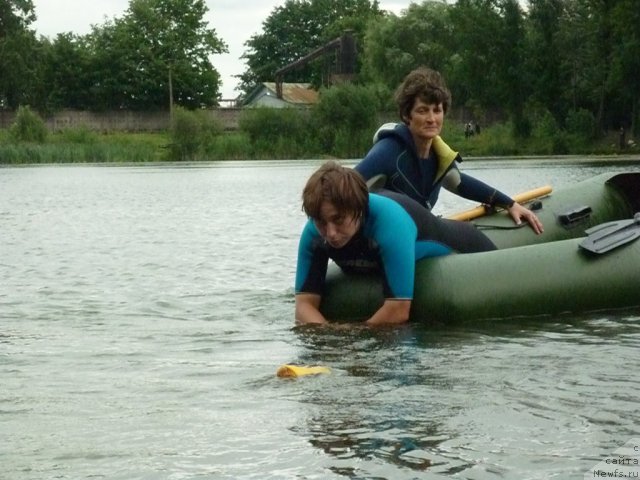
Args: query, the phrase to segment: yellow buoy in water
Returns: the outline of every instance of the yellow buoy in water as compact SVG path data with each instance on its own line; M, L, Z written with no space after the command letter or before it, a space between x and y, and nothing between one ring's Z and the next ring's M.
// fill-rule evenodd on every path
M309 375L313 375L330 373L331 371L328 367L322 366L303 366L286 364L279 367L276 373L276 376L284 378L299 377Z

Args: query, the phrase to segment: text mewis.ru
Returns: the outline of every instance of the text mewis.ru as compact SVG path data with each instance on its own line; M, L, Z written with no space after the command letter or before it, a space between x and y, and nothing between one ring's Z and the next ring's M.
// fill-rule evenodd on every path
M608 456L593 467L584 475L584 479L624 478L635 479L640 479L640 438L634 438L629 441L623 446L614 451L610 456Z

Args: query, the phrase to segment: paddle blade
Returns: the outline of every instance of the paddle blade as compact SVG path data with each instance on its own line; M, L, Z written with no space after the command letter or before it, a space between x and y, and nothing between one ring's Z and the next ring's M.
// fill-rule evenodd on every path
M636 213L633 219L627 220L608 222L591 228L585 231L587 237L580 243L580 247L595 254L602 254L635 240L640 237L640 213Z

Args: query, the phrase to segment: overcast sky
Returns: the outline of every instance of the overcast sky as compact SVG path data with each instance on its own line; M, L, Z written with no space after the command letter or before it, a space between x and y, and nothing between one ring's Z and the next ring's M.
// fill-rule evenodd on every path
M221 95L224 100L234 98L239 94L235 89L238 83L234 76L244 73L245 63L239 58L245 51L244 43L253 35L262 32L262 23L276 7L284 4L286 0L206 0L209 11L206 18L210 26L228 46L229 54L214 56L212 60L214 66L222 76L222 83ZM53 40L58 33L71 32L82 35L90 32L92 25L102 25L105 20L122 17L129 4L129 0L33 0L37 20L33 25L37 33L48 37ZM410 5L411 0L379 0L380 9L399 13Z

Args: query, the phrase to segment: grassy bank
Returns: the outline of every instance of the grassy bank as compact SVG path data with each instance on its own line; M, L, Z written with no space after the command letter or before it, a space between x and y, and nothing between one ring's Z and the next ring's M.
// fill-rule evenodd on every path
M103 134L80 129L48 134L43 141L19 142L12 139L7 130L0 130L0 164L87 163L134 163L175 161L176 157L172 152L172 137L168 132L158 133L113 133ZM451 147L460 152L464 157L489 156L513 157L539 155L595 155L640 154L640 148L636 142L623 149L619 149L617 133L613 132L594 141L587 141L564 134L560 136L533 135L525 140L514 140L509 126L500 124L484 128L480 134L465 139L463 125L448 123L443 133L443 137ZM367 147L353 150L342 156L337 152L325 152L318 142L312 142L313 130L303 145L283 133L281 137L264 141L257 139L252 140L247 134L239 131L214 135L189 156L190 161L288 159L324 158L329 156L340 158L358 158L366 154ZM372 132L362 132L362 138L353 139L353 143L359 145L370 145Z
M496 124L485 129L478 135L465 138L463 125L454 125L443 132L443 137L451 147L458 151L465 157L514 157L564 155L640 155L640 145L632 139L622 150L619 145L618 132L609 132L595 139L587 139L561 131L546 134L542 132L535 132L526 139L515 139L511 133L512 129L509 124Z
M63 132L47 135L46 140L40 142L30 141L13 142L7 131L0 131L0 163L7 164L73 163L152 162L165 160L164 148L168 142L168 136L164 134L147 134L129 133L103 134L82 130L68 130Z

